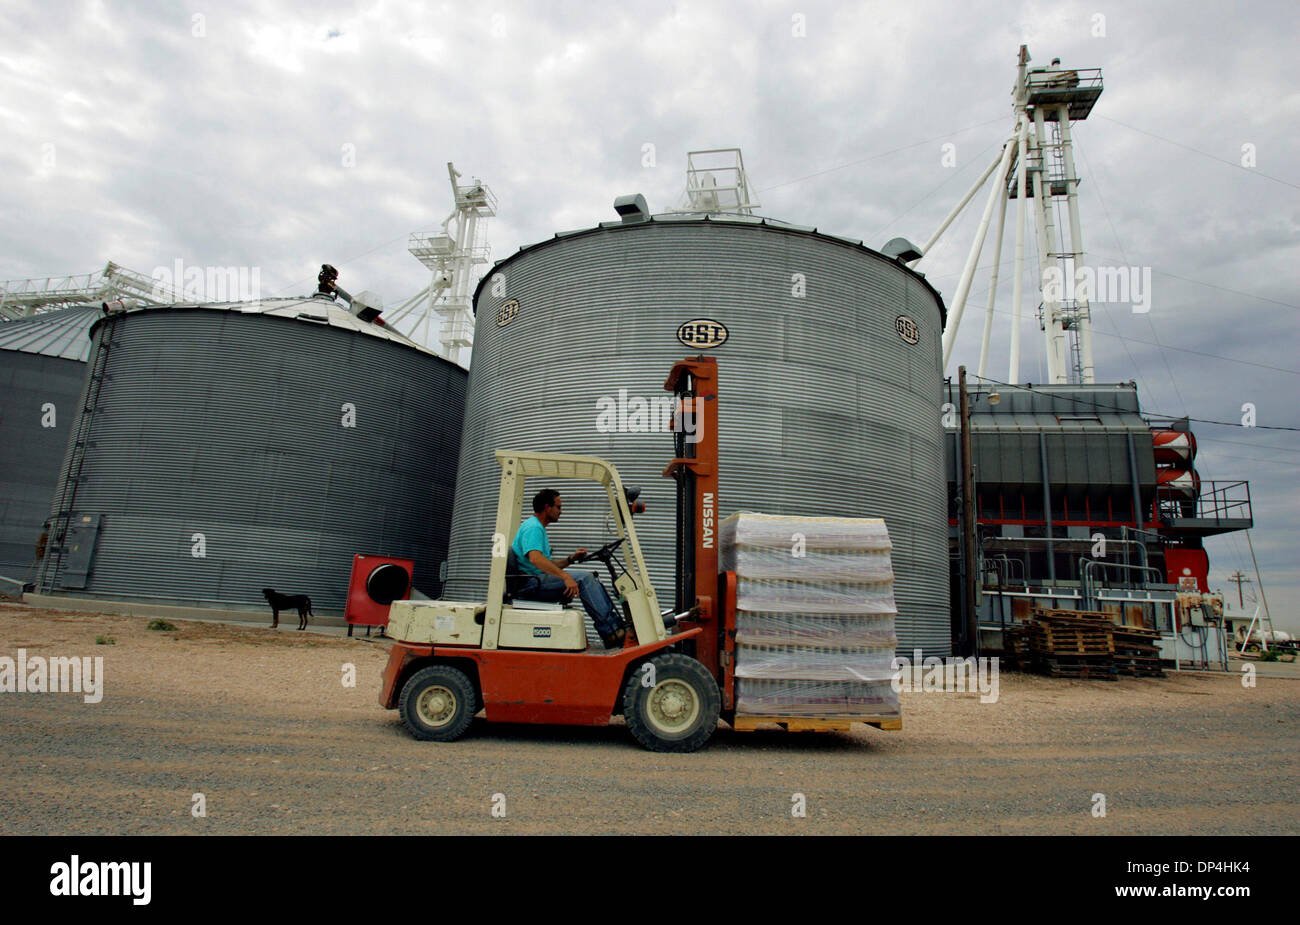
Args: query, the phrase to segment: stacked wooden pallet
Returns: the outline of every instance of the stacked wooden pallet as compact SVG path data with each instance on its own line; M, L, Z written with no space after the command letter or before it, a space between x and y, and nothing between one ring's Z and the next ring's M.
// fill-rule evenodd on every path
M899 698L891 683L896 635L889 534L882 519L794 517L741 513L723 520L719 531L722 568L737 574L736 663L737 713L752 717L836 718L867 722L899 717Z
M1135 676L1163 677L1164 673L1161 667L1158 643L1160 635L1157 631L1128 626L1115 625L1112 630L1112 653L1119 674Z
M1158 632L1113 623L1109 614L1098 612L1035 608L1028 623L1009 628L1004 633L1004 651L1007 658L1018 667L1056 677L1114 680L1119 674L1162 677L1157 641Z

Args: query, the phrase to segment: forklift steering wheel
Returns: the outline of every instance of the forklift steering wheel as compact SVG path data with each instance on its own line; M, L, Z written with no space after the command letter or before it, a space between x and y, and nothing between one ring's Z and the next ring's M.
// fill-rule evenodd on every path
M593 552L588 553L585 559L607 560L614 551L625 542L626 537L623 537L606 544Z

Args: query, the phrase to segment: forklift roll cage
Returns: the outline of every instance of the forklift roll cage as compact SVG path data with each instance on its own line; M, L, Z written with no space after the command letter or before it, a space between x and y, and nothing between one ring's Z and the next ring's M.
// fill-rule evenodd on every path
M502 614L507 587L507 566L509 545L520 527L526 480L532 478L594 481L605 489L620 539L625 540L627 564L615 587L616 596L624 599L639 641L646 643L662 642L667 638L655 592L649 580L641 548L632 523L632 513L627 501L627 493L617 471L609 462L596 457L564 454L498 451L494 453L502 471L493 549L503 553L492 557L482 648L488 650L498 649Z

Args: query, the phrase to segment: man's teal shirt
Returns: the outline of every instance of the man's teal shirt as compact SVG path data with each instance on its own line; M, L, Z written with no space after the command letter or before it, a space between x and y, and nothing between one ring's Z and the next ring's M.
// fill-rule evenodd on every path
M546 529L537 517L533 516L524 522L519 529L512 543L512 548L518 558L522 570L527 574L541 577L544 573L528 560L529 551L538 550L548 559L553 557Z

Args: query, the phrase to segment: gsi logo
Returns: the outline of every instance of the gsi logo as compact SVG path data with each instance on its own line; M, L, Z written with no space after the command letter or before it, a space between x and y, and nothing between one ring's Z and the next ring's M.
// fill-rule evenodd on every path
M512 299L502 303L498 310L496 323L498 327L507 325L515 318L519 311L520 305L517 300Z
M687 347L702 348L706 349L716 347L726 342L728 338L728 330L722 323L709 319L696 319L682 324L677 331L677 339Z
M896 318L895 325L898 336L906 343L916 345L919 341L920 337L919 328L916 322L908 316L901 315Z

